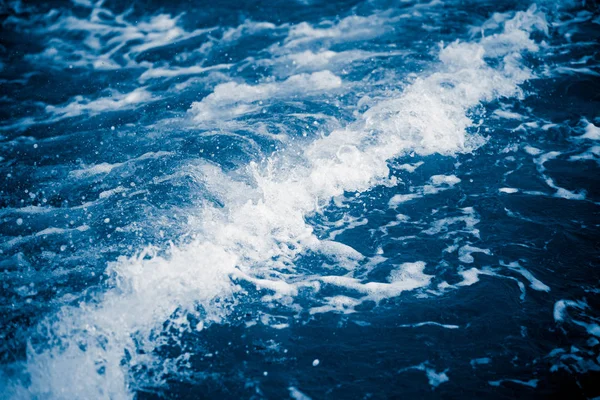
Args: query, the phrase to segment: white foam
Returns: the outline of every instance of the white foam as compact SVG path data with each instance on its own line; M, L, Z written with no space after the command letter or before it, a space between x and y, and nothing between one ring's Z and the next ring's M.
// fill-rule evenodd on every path
M358 262L363 260L364 256L351 247L341 243L329 240L321 240L316 242L310 246L311 250L315 251L326 257L332 258L336 266L340 266L347 270L352 270L356 268L358 264Z
M419 167L425 163L422 161L421 161L414 164L408 164L408 163L396 166L394 166L398 169L406 171L410 173L413 173Z
M540 281L529 271L523 267L517 262L513 262L506 264L502 263L500 264L507 267L512 270L517 272L530 282L530 287L535 290L539 291L548 292L550 291L550 287L549 287Z
M575 155L569 157L569 161L580 161L591 160L600 163L600 146L592 146L585 151L579 154Z
M484 358L479 358L471 360L470 365L474 368L478 365L483 365L490 364L492 360L488 357L482 357Z
M429 183L421 188L417 188L414 193L402 194L395 195L389 200L388 204L390 208L397 208L400 204L417 199L426 195L436 194L442 191L447 190L452 188L462 180L453 175L435 175L430 178Z
M561 66L553 69L552 72L560 74L569 75L581 75L579 74L589 75L595 77L600 77L600 73L590 68L584 67L577 68L571 67Z
M498 116L498 117L507 119L520 120L524 119L524 116L520 114L508 111L502 110L495 110L493 114Z
M276 30L279 28L272 23L268 22L261 22L250 20L246 20L241 24L234 28L230 28L224 31L221 40L225 42L230 42L235 41L241 38L255 34L259 32Z
M127 380L125 371L120 368L124 351L129 351L132 356L131 364L152 362L147 357L135 351L141 347L150 350L154 347L150 340L156 321L166 321L177 310L193 310L198 305L203 305L207 313L206 321L216 320L220 318L212 301L236 289L229 282L229 276L235 267L236 259L220 248L205 244L184 251L174 249L168 262L160 257L144 260L145 254L114 266L116 290L105 293L97 304L82 304L77 308L68 307L61 310L57 319L50 319L41 324L39 330L50 329L54 334L55 340L64 341L66 347L60 348L54 347L36 354L30 347L30 356L35 356L35 363L29 363L26 370L32 377L30 392L47 397L64 398L86 398L95 393L114 398L128 397L128 389L122 385ZM198 268L187 268L194 264ZM134 343L133 332L138 343ZM65 380L66 375L72 379Z
M566 319L567 313L567 307L571 307L579 309L583 309L587 308L587 304L583 302L570 300L560 300L555 303L554 307L553 316L556 322L564 322Z
M345 314L350 314L355 312L354 307L355 307L363 302L358 299L346 296L340 296L327 297L323 299L325 301L325 305L311 308L309 311L310 314L317 314L322 313L333 312Z
M541 150L528 145L523 149L529 154L535 156L541 154L542 152Z
M546 123L548 124L544 124L541 128L545 131L548 131L549 129L557 127L559 125L551 123Z
M307 45L313 42L326 40L334 42L349 42L357 40L365 40L380 35L391 29L389 22L392 20L387 16L383 14L374 14L366 17L353 15L344 18L334 24L328 21L320 25L314 26L305 22L300 23L291 27L284 44L285 48L294 48Z
M164 67L160 68L151 68L140 75L139 80L142 83L148 80L156 78L170 78L188 75L198 75L206 72L215 70L228 69L232 67L232 64L220 64L207 67L196 66L184 67L174 67L168 68Z
M102 175L109 174L113 169L121 167L128 164L132 164L140 161L172 155L174 153L162 151L156 152L148 152L136 157L121 163L115 163L111 164L105 162L88 166L82 165L83 168L70 171L69 176L79 179L87 178Z
M423 194L435 194L442 191L452 188L457 184L461 182L461 179L460 179L454 175L435 175L430 178L430 184L423 187Z
M561 153L557 151L554 151L543 153L537 149L531 148L525 148L530 154L539 156L534 161L538 171L543 178L546 184L551 188L555 190L553 196L570 200L586 200L586 192L583 190L576 192L566 189L557 185L553 179L546 173L546 168L544 164L549 161L557 158Z
M335 51L322 49L319 51L306 50L297 52L293 49L284 49L285 56L278 57L274 59L264 60L260 60L259 63L268 66L274 65L276 72L280 75L285 75L289 74L290 70L296 72L304 72L324 70L345 73L350 64L356 61L372 59L380 57L385 58L406 56L407 52L403 51L372 52L360 50L349 50L337 52ZM273 49L276 54L283 49ZM287 55L285 51L292 51Z
M333 223L333 227L338 228L331 231L328 237L331 240L335 240L336 237L346 231L354 229L354 228L368 224L368 219L363 217L352 217L345 213L343 218Z
M295 66L304 67L310 67L316 69L326 69L332 60L339 54L329 50L322 51L314 54L311 50L307 50L299 53L294 53L285 57Z
M587 123L584 132L584 134L577 137L575 138L580 139L586 139L595 141L600 140L600 128L586 120L585 122Z
M433 321L424 321L426 322L422 322L413 324L407 324L399 325L399 327L411 327L415 328L425 326L436 326L441 327L447 329L457 329L461 328L457 325L447 324L443 324Z
M263 100L280 98L300 93L307 95L331 90L341 87L342 83L341 79L329 71L321 71L310 74L302 74L294 75L282 82L268 82L255 85L250 85L243 83L230 82L217 85L212 93L200 101L192 103L189 111L195 121L209 121L215 119L234 118L260 109L259 105L253 103Z
M61 235L73 233L78 232L83 232L88 230L89 226L84 224L76 227L70 228L49 227L41 230L30 235L20 236L15 237L9 240L6 240L2 243L0 243L0 252L5 251L15 246L23 244L28 242L38 237L45 237L51 235ZM16 225L22 225L23 221L20 217L16 221Z
M134 108L141 104L147 103L153 100L151 93L144 88L138 88L128 93L123 93L112 91L111 95L106 97L102 97L92 100L86 98L82 96L76 96L67 104L60 106L56 106L50 105L46 106L46 112L55 116L53 120L77 116L87 113L94 115L110 111L125 110Z
M473 246L469 245L465 245L459 248L459 260L464 263L473 263L474 259L472 255L474 253L480 253L488 255L491 255L491 251L488 249L483 249Z
M470 286L478 282L479 282L479 275L483 274L486 275L486 273L476 268L472 268L468 270L462 270L457 273L461 276L462 276L463 280L456 285L458 286Z
M388 202L390 208L395 208L399 206L401 204L421 197L423 196L415 193L411 193L409 194L403 194L395 195L390 199L389 204Z
M86 225L82 225L74 228L62 228L52 227L43 229L43 230L36 233L35 236L39 236L54 235L58 234L58 235L67 233L75 231L78 231L83 232L88 230L90 226Z
M291 398L295 400L311 400L311 397L308 396L295 387L291 385L288 389Z
M472 207L466 207L461 210L463 215L454 217L448 217L433 221L428 229L422 231L422 233L429 235L435 235L444 232L450 232L444 236L446 237L462 232L467 233L477 238L480 236L479 231L475 226L481 221L476 217L476 213ZM450 227L455 225L460 224L464 225L464 228L459 230L450 231Z
M425 372L429 385L435 389L441 384L450 381L446 373L449 370L445 370L441 372L438 372L434 369L428 366L428 362L426 362L419 365L411 367L406 368L399 371L402 372L413 369Z
M200 29L190 32L178 26L179 18L166 14L161 14L135 21L128 21L129 11L116 15L108 8L102 7L102 2L96 2L86 18L69 12L60 13L57 19L55 13L48 13L46 18L29 21L20 19L20 25L29 26L39 34L48 36L47 47L42 53L25 55L27 59L36 62L43 62L52 67L59 68L76 67L93 68L103 70L111 70L123 68L140 68L149 67L149 62L136 62L136 56L143 52L193 38L211 31L211 29ZM72 41L68 39L75 33L82 37L83 47L80 40Z
M84 178L97 175L110 173L114 169L124 164L120 163L110 164L108 163L102 163L90 166L80 169L71 171L69 174L76 178Z
M401 265L397 269L393 270L388 279L388 283L376 282L361 282L359 279L346 276L325 276L320 279L325 283L332 284L344 288L350 289L364 295L363 300L370 300L379 301L383 299L395 297L399 296L402 292L416 289L426 287L430 282L433 277L423 273L425 263L421 262L405 263Z

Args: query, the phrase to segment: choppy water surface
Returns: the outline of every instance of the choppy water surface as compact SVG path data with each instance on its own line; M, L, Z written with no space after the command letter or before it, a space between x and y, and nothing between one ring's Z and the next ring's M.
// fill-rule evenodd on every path
M590 2L436 1L297 1L135 2L74 0L45 2L2 2L0 56L0 397L10 399L307 398L592 398L600 395L600 168L600 11Z

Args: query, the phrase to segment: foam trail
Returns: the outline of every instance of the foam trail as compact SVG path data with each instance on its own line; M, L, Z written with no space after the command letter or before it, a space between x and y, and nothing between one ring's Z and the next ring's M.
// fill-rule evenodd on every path
M189 110L194 116L194 120L199 121L219 120L237 117L256 110L260 107L252 106L252 103L266 99L270 99L298 93L321 92L341 87L342 82L339 77L326 70L308 74L293 75L283 82L279 83L264 83L252 86L247 84L238 84L234 82L223 83L215 87L214 92L199 102L194 102Z
M403 369L398 372L403 372L411 370L416 370L424 372L427 378L428 382L431 387L435 389L441 384L449 381L447 374L446 375L447 370L441 372L437 372L434 368L429 367L427 362L421 364Z
M531 76L519 63L520 51L536 51L536 45L528 36L529 31L546 23L543 16L530 9L507 21L502 32L473 43L454 42L440 50L438 69L417 79L400 94L377 103L346 128L334 131L302 148L293 147L271 157L262 165L252 164L237 174L243 179L234 180L212 165L204 165L195 172L225 207L207 205L202 210L201 234L192 242L170 251L168 256L160 256L148 251L132 259L121 259L109 267L111 288L74 307L66 307L38 326L38 337L29 344L26 368L30 385L7 388L14 398L130 398L138 385L162 384L165 373L176 373L185 356L168 362L152 355L165 341L164 332L180 332L224 320L249 283L272 294L264 299L272 301L293 299L302 286L318 290L319 282L356 289L361 297L380 299L429 285L431 277L423 273L424 262L405 263L392 273L387 283L365 282L349 274L315 277L299 276L294 267L294 259L308 250L335 254L341 262L356 263L362 256L346 245L331 246L318 240L304 218L344 192L363 192L378 184L395 184L389 177L389 161L408 153L452 155L471 151L485 140L466 131L475 125L467 113L481 103L505 96L520 96L518 85ZM256 101L265 89L244 85L245 101ZM202 103L210 107L190 110L202 120L215 105L209 95ZM447 380L446 374L428 374L433 386ZM496 60L497 67L491 68L485 60L488 55ZM269 86L267 92L279 94L279 86ZM151 378L143 373L150 370L157 371ZM191 325L190 320L202 321L200 325Z

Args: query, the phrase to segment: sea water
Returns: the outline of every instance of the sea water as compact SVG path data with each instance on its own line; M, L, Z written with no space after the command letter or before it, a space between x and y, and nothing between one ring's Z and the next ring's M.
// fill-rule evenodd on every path
M9 0L0 5L0 275L0 399L389 398L592 398L600 395L600 235L600 12L595 2L569 1L291 1L133 2L77 0L28 3Z

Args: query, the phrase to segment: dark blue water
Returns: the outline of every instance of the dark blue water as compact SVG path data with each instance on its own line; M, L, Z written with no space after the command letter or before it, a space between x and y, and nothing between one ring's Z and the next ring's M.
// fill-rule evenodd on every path
M0 399L388 398L594 398L600 396L600 14L595 2L433 1L308 1L125 2L84 0L39 2L7 1L0 3Z

